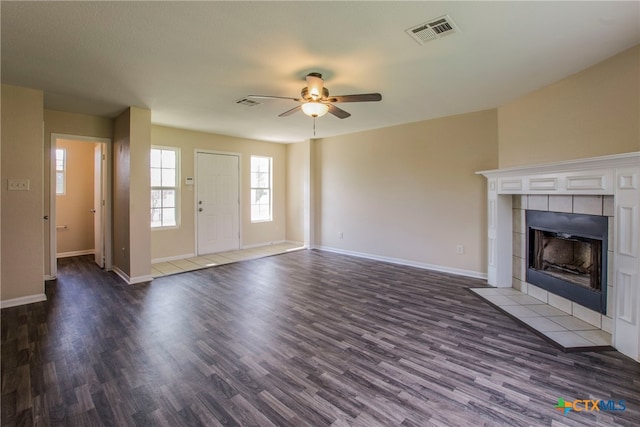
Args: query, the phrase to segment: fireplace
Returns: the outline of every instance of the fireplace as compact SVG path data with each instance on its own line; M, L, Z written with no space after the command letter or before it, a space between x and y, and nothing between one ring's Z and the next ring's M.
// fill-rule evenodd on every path
M603 216L528 210L525 215L527 234L527 282L598 312L606 314L607 278L607 262L608 218Z
M477 172L487 177L487 281L489 285L499 287L513 287L539 300L612 334L612 347L640 362L640 152L636 152ZM610 226L608 236L604 233L564 231L563 232L602 241L602 261L600 301L594 310L528 282L527 275L538 275L544 272L528 270L529 232L526 226L526 210L537 211L568 212L606 217ZM597 295L598 291L588 289L578 284L569 283L569 287L578 288L584 293ZM606 298L608 306L602 305ZM569 225L576 221L568 220Z

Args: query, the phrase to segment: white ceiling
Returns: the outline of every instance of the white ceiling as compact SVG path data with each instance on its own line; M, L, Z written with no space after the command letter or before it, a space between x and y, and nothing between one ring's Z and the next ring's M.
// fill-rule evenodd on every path
M298 97L307 72L321 72L332 95L379 92L384 96L382 102L338 104L353 115L343 121L330 115L317 119L317 137L325 137L496 107L590 66L640 42L640 2L595 1L583 2L463 2L459 1L319 2L3 2L1 6L1 82L44 90L45 108L113 117L129 105L150 108L154 124L278 142L299 141L313 137L313 120L299 113L281 119L277 115L297 105L290 100L267 100L254 108L234 103L251 93ZM421 46L405 33L406 29L447 13L462 31Z

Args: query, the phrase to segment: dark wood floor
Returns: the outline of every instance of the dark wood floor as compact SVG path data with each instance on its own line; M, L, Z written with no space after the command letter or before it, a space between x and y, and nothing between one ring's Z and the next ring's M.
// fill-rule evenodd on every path
M114 274L102 272L85 257L61 260L58 281L47 283L47 302L2 310L2 425L225 426L245 425L266 426L357 426L640 425L640 364L616 352L590 353L563 353L474 296L465 288L483 286L481 281L318 251L302 251L161 278L149 284L126 286ZM626 400L626 411L570 412L566 415L554 408L559 398L569 401L580 399Z

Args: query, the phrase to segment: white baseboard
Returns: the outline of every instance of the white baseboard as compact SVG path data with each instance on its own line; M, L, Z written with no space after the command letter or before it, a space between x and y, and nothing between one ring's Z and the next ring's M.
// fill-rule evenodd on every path
M88 250L74 251L59 253L56 254L56 258L63 258L77 256L86 255L90 255L95 254L95 250L94 249L90 249Z
M188 254L184 254L175 256L158 258L152 259L151 262L152 264L156 264L158 263L174 261L186 259L195 257L196 256L193 252Z
M120 269L113 265L112 271L116 274L128 284L130 285L148 282L150 282L154 279L152 275L139 276L135 277L130 277Z
M150 273L149 275L139 276L130 278L129 282L128 283L133 285L134 284L145 283L153 281L154 277Z
M44 281L48 281L55 280L58 278L55 276L49 275L45 275L44 277Z
M485 273L461 269L442 266L395 258L376 255L372 254L357 252L322 246L314 246L315 249L363 258L379 261L387 262L395 264L415 267L440 272L453 274L473 278L485 280L487 279L487 274Z
M16 298L0 301L0 308L2 309L6 308L19 306L48 300L45 294L37 294L35 295L31 295L23 297Z

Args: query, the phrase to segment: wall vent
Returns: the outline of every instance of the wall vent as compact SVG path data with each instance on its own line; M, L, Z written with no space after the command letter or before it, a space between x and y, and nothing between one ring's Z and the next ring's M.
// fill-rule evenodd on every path
M444 15L408 29L405 32L421 45L423 45L429 41L441 38L448 35L460 32L460 31L456 25L448 15Z
M256 106L261 104L261 103L252 99L244 98L243 98L236 101L235 100L236 104L240 104L245 105L251 107Z

